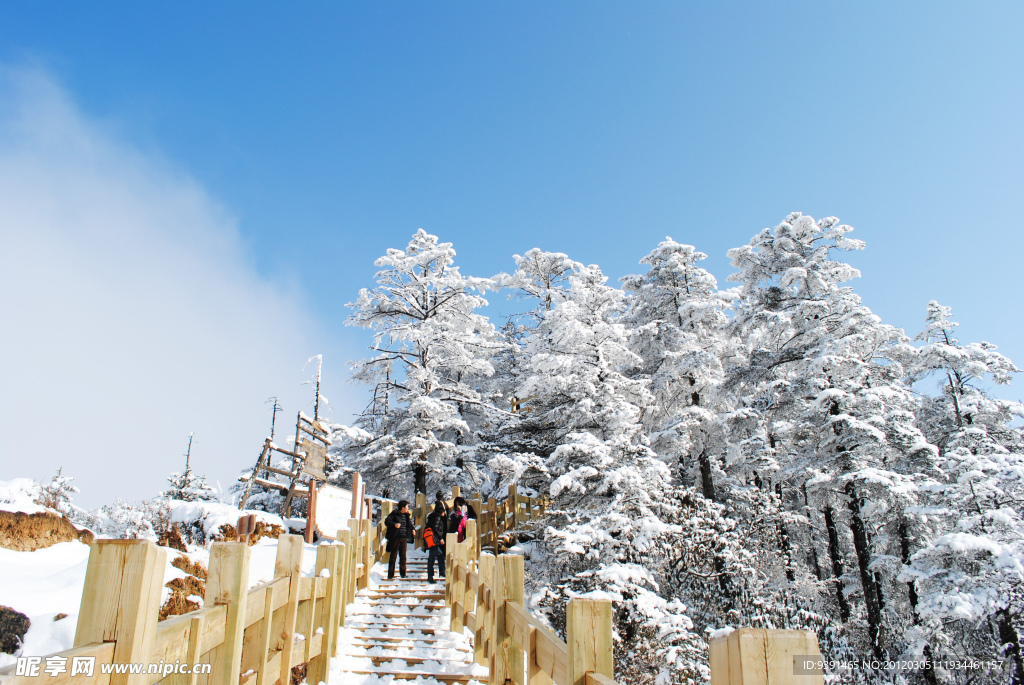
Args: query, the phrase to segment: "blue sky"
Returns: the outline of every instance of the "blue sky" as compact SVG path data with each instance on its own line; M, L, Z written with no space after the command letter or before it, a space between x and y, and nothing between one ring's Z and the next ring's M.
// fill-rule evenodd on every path
M117 149L117 188L132 188L134 163L145 165L154 198L194 191L203 197L203 215L227 234L236 284L254 282L280 295L269 336L302 327L302 343L260 354L294 356L227 411L263 416L262 399L280 385L305 380L302 364L310 354L326 353L325 380L341 422L363 402L359 390L343 385L343 361L360 354L363 334L344 327L345 306L373 276L372 261L388 247L402 247L419 226L455 243L463 272L484 276L512 268L511 255L537 246L600 265L613 279L639 269L637 261L667 235L700 248L723 286L730 269L724 252L793 211L840 217L869 248L849 258L865 275L856 285L868 305L889 322L917 332L929 298L953 306L964 340L988 339L1023 364L1019 265L1024 245L1020 204L1024 182L1024 6L1020 3L536 3L172 3L71 3L11 2L0 5L0 65L48 86L87 139ZM239 455L217 450L222 476L254 458L263 430L246 426ZM0 90L0 111L40 90L6 80ZM183 410L157 451L165 452L191 422ZM0 139L17 149L19 129L6 126ZM39 140L48 118L33 117ZM133 326L132 320L114 316L111 326ZM199 401L196 411L226 411ZM187 389L174 396L190 404ZM1014 387L999 394L1019 399Z

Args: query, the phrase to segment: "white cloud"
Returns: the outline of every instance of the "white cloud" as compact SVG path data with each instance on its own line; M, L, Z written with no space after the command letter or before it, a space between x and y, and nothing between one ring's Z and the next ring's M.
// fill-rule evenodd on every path
M0 68L0 427L0 480L22 476L43 478L62 465L83 490L77 501L93 506L119 497L136 500L156 494L170 471L180 469L188 432L195 431L194 459L197 469L228 488L240 469L254 461L269 427L268 395L280 394L288 412L278 422L287 425L313 392L298 385L310 373L301 371L307 357L325 350L301 295L262 278L252 267L232 216L185 174L123 142L83 115L61 88L42 70Z

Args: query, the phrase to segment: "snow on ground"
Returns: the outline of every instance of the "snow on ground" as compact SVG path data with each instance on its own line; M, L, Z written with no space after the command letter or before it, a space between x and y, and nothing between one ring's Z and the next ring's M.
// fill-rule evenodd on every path
M52 511L35 503L35 499L38 495L39 487L33 480L25 478L17 478L5 482L0 480L0 510L30 514Z

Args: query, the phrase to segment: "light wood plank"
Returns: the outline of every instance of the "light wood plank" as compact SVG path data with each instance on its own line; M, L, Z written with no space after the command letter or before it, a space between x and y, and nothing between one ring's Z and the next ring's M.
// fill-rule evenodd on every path
M570 599L567 608L567 624L566 628L569 666L569 685L586 685L586 674L590 672L601 674L613 679L614 673L612 629L612 605L610 600L577 598Z

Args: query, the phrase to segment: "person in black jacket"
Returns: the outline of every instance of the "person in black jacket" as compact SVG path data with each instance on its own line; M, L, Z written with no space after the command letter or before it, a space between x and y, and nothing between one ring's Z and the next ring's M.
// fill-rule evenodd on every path
M434 568L436 563L440 579L444 579L445 575L446 527L446 519L435 510L428 515L426 521L426 528L424 534L428 548L428 562L427 566L428 584L432 584L434 580Z
M407 544L413 541L415 536L415 529L408 509L409 501L403 500L398 503L398 509L391 512L385 519L387 546L387 550L390 554L388 570L388 580L394 579L396 560L400 559L400 577L405 578L407 574Z

